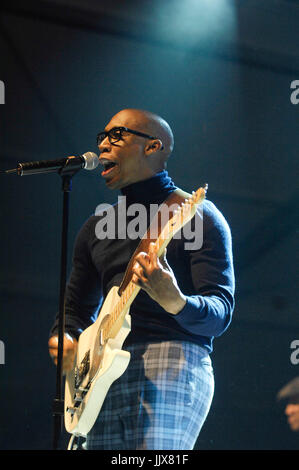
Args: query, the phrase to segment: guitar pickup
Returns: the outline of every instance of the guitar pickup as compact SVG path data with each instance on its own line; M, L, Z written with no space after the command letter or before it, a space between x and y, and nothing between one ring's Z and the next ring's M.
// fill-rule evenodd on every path
M74 398L74 402L77 403L77 402L81 403L83 400L83 398L80 394L76 393Z
M80 364L78 364L75 368L75 375L74 377L75 387L78 390L81 384L88 372L90 367L90 350L88 350Z

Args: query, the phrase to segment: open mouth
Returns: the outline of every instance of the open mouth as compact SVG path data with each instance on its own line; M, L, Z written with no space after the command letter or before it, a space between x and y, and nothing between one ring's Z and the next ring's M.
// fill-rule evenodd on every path
M110 174L117 165L115 162L110 161L106 160L101 162L104 167L104 169L101 174L102 176L106 176L106 175Z

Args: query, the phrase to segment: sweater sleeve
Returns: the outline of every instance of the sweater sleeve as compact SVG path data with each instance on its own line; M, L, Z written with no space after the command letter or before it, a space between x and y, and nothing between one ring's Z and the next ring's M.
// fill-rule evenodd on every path
M178 324L186 330L198 335L210 337L219 336L226 330L231 321L234 305L234 295L235 285L232 250L232 242L230 229L226 221L223 216L211 201L205 201L203 212L203 242L202 247L198 250L190 251L189 255L194 295L186 295L186 303L184 307L175 317Z
M72 268L70 276L66 287L65 298L65 332L70 334L75 337L78 338L82 331L92 324L95 320L100 306L102 302L102 292L99 273L92 262L88 246L88 242L90 238L90 233L94 228L91 217L83 226L76 237L74 246ZM57 333L58 323L58 314L51 330L50 335Z

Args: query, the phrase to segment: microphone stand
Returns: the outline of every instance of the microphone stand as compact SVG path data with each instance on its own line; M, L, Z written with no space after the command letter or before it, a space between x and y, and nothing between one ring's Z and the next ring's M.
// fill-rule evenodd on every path
M65 325L65 294L67 271L67 251L68 233L69 211L69 206L70 192L72 188L72 178L79 170L79 168L74 168L68 159L65 166L58 171L62 179L63 203L62 225L61 240L61 253L60 276L59 312L58 321L58 351L56 377L56 394L53 403L52 413L53 415L53 450L57 450L62 429L62 420L64 413L63 382L63 348Z

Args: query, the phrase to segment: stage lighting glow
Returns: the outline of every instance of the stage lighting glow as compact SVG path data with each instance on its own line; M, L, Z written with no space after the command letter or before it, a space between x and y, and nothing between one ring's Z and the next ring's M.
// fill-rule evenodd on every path
M158 3L157 10L157 15L159 26L159 32L169 39L180 42L183 44L197 44L201 42L206 43L208 40L211 44L223 40L231 40L235 37L236 29L236 17L235 6L231 0L173 0L172 2Z

